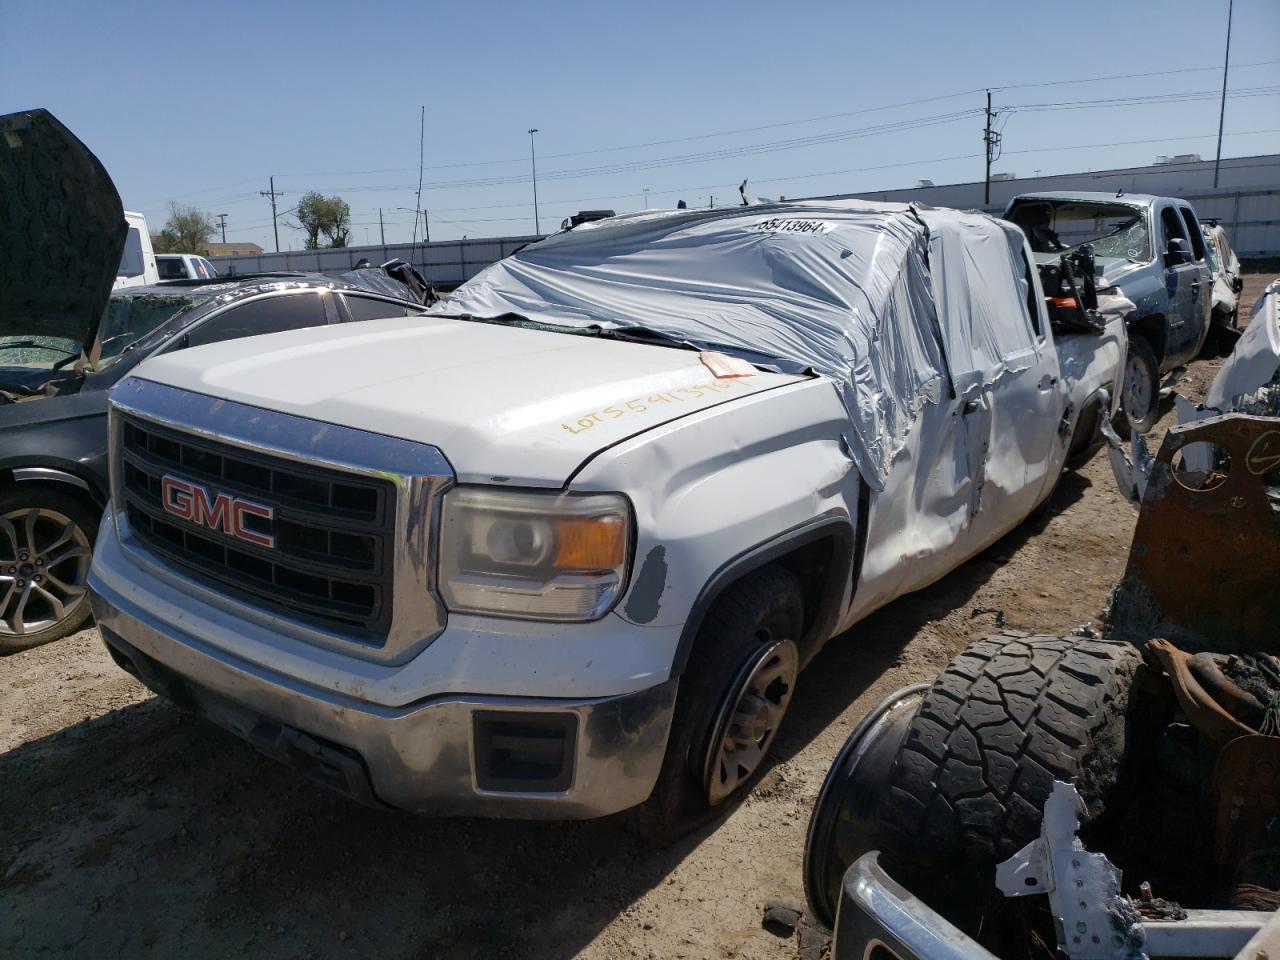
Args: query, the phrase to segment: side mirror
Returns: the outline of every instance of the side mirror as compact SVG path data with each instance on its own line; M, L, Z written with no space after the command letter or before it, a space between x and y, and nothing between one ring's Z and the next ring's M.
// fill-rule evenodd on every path
M1177 237L1169 240L1165 259L1166 265L1171 267L1191 262L1191 252L1189 243L1185 238Z

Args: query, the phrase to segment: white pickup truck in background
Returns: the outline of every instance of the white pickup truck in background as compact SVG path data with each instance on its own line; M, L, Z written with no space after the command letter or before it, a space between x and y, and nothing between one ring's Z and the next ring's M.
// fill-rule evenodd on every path
M123 211L128 228L124 249L113 289L154 284L161 279L146 220L144 214L128 211Z
M149 359L112 392L112 504L99 536L90 579L97 622L115 661L157 691L238 732L268 754L357 799L428 813L581 819L639 806L639 825L660 842L725 809L758 778L803 666L830 639L890 600L931 583L1017 526L1052 493L1088 411L1110 417L1126 350L1121 309L1113 302L1090 332L1055 335L1031 251L1018 228L984 215L883 203L826 200L623 216L562 232L489 268L422 317L403 317L226 342Z

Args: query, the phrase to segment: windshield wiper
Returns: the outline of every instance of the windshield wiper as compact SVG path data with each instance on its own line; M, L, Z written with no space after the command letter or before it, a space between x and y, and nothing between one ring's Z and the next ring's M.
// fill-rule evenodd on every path
M79 350L74 351L33 340L26 340L4 343L0 343L0 350L7 349L15 349L32 348L53 350L61 352L69 356L78 356Z
M701 349L669 335L643 327L615 328L606 328L594 324L585 329L592 330L596 335L605 338L650 345L695 350Z
M688 349L701 349L669 335L643 327L629 327L623 328L605 327L598 323L592 323L580 326L537 320L518 313L507 313L492 317L480 317L470 314L461 313L457 314L432 314L438 317L474 322L513 326L517 328L595 337L660 346Z

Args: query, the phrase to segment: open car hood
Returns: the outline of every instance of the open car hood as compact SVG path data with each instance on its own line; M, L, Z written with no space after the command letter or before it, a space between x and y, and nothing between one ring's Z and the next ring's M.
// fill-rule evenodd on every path
M128 229L119 195L107 171L89 149L46 109L35 109L0 116L0 194L9 200L4 218L0 222L0 336L68 337L85 346L91 342L107 304L123 251Z

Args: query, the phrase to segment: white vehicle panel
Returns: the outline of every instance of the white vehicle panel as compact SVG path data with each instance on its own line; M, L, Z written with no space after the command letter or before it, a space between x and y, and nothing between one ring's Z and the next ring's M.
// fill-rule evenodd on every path
M814 378L668 423L594 457L575 478L571 489L589 491L624 490L633 501L638 536L631 586L617 608L621 616L649 628L677 627L684 624L702 588L725 563L778 534L824 516L841 517L854 524L860 487L859 475L843 436L848 424L837 391L825 378ZM669 662L675 647L654 652Z
M688 413L797 380L797 376L761 372L746 378L716 379L694 351L438 318L415 317L389 319L281 333L184 350L148 360L136 370L139 377L230 400L434 445L448 458L460 482L502 482L514 485L558 486L594 451Z

